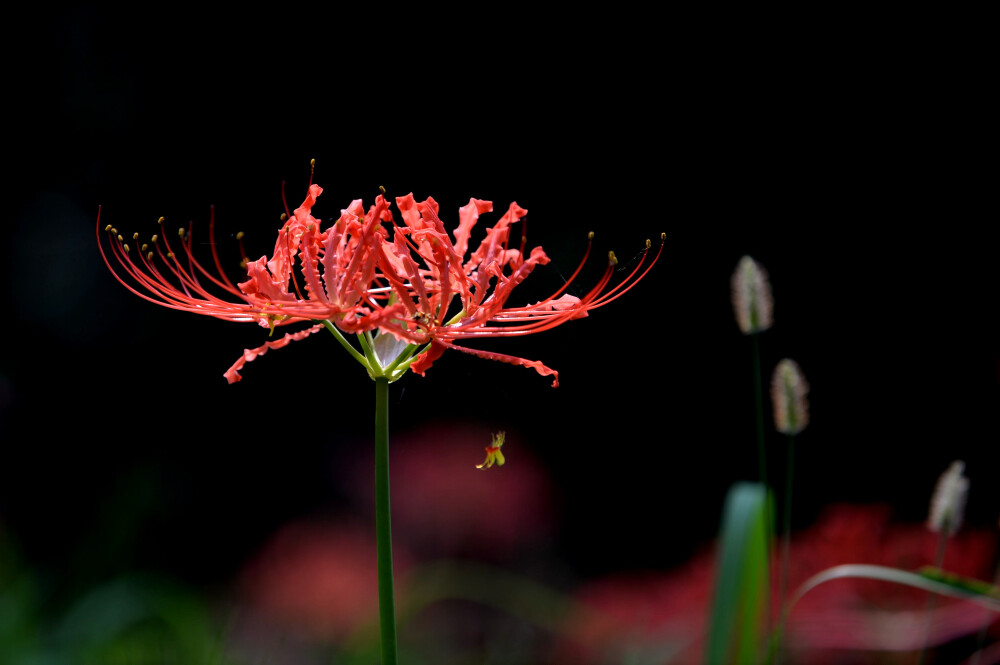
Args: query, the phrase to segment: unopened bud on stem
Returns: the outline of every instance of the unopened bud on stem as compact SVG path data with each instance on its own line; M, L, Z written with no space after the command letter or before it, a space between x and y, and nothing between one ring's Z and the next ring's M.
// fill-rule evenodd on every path
M772 378L771 393L774 415L775 426L778 431L785 434L792 435L799 433L809 424L809 407L807 397L809 387L797 363L789 359L783 359L777 364Z
M732 298L735 314L739 328L746 335L766 330L772 326L772 312L773 302L771 290L766 271L749 256L743 256L740 261L732 277Z
M965 464L961 461L954 461L944 473L940 476L931 499L930 512L927 525L930 530L936 532L945 531L945 535L950 536L956 533L962 522L965 504L969 486L969 480L963 475Z

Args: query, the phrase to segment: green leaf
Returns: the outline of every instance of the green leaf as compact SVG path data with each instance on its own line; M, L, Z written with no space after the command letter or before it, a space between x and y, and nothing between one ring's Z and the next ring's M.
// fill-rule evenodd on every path
M763 632L768 603L768 531L770 503L766 486L754 483L738 483L730 489L725 502L718 549L715 590L709 621L709 636L705 661L711 665L726 663L756 663L760 661L765 643Z
M800 586L790 604L789 609L808 592L823 583L837 579L854 578L878 580L913 587L940 595L963 599L979 604L988 609L1000 612L1000 589L984 582L948 573L936 568L926 567L917 572L882 566L863 564L844 564L824 570L810 578Z

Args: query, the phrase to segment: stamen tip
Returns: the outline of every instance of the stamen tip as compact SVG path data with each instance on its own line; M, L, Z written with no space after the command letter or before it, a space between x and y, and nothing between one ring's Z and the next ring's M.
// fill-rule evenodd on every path
M178 229L178 235L180 238L184 238L185 234L185 229L182 227Z
M113 230L112 229L112 227L109 223L105 228L105 232Z
M158 224L163 224L165 220L165 219L162 215L158 220Z
M236 239L241 241L244 236L244 232L241 231L236 234Z
M588 234L588 240L593 240L594 236L594 232L592 231L591 230Z
M609 251L608 256L610 265L617 265L618 261L613 251Z

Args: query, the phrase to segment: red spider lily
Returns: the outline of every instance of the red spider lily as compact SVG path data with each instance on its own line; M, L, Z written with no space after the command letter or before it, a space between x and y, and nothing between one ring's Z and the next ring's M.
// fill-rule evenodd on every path
M454 231L453 243L438 215L438 204L431 197L418 204L410 194L396 199L405 227L396 226L393 241L381 243L380 271L409 317L381 325L383 331L417 344L430 343L430 347L412 363L411 368L422 375L446 349L455 349L481 357L533 368L540 374L553 376L553 386L558 386L558 373L540 362L455 344L457 340L528 335L550 329L572 319L576 319L624 294L652 268L662 251L662 247L647 265L646 259L650 245L648 241L642 259L623 281L608 289L617 261L612 252L603 278L581 298L563 293L580 272L590 253L590 244L578 267L560 289L544 300L528 306L507 307L512 290L539 265L546 265L550 260L541 247L536 247L525 257L523 234L519 250L508 247L511 225L523 219L527 211L514 203L494 226L486 231L486 236L478 248L466 259L471 231L481 213L492 212L492 202L473 199L459 210L459 225ZM448 319L449 307L457 297L461 311Z
M209 271L194 256L191 229L180 229L180 259L174 252L167 237L152 236L152 249L145 245L135 254L110 225L104 228L112 235L111 254L124 269L131 282L114 269L101 243L101 256L118 281L135 294L151 302L168 307L232 321L253 321L270 328L307 320L334 320L339 327L349 332L373 330L382 316L399 315L398 308L373 307L367 295L376 271L376 245L385 234L380 221L390 218L384 198L380 195L367 215L362 216L361 200L352 202L335 224L325 231L320 231L320 221L312 216L311 210L322 190L318 185L311 185L305 200L282 225L271 260L264 257L252 262L245 261L248 279L237 286L222 271L214 237L214 210L209 229L209 242L217 274ZM303 296L292 272L297 261L305 278Z
M589 245L582 261L567 282L548 298L529 306L507 307L510 294L536 267L550 260L539 246L525 256L523 235L519 249L508 248L511 227L528 213L513 202L475 251L466 258L471 232L481 213L492 211L492 202L473 199L461 209L452 241L438 216L438 206L432 197L418 204L411 194L395 199L404 224L396 222L383 195L378 195L366 214L361 200L354 200L325 231L311 211L323 189L311 184L306 199L282 224L272 257L245 262L248 279L236 285L223 273L214 238L214 213L210 222L209 239L215 273L194 258L191 229L180 229L180 251L175 254L165 235L135 252L109 224L111 255L125 272L116 271L101 241L98 215L98 241L104 261L119 282L135 294L158 305L233 321L254 322L271 329L302 321L323 322L248 351L224 374L231 383L240 380L239 369L258 356L316 332L322 327L358 334L366 355L353 354L372 374L396 379L410 367L422 375L449 347L481 357L533 368L558 384L558 373L539 362L464 346L455 341L476 338L517 336L541 332L580 317L624 294L650 270L663 248L647 263L649 241L642 259L622 282L609 289L616 261L612 252L603 278L581 298L564 293L583 267L591 250ZM374 343L373 332L390 335L406 346ZM393 358L379 360L379 349L391 351ZM449 318L449 311L456 298L460 310ZM392 240L384 223L392 225Z

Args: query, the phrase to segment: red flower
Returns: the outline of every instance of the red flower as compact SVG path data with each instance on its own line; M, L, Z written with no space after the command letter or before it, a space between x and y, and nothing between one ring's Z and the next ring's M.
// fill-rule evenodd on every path
M526 257L524 234L518 250L509 247L511 226L525 217L528 211L513 203L494 226L486 231L486 236L477 249L467 257L471 230L481 214L492 211L492 203L474 198L459 210L459 224L451 241L438 215L438 204L432 197L418 203L409 195L395 199L406 227L397 226L393 241L383 243L380 267L394 294L406 309L408 319L391 321L381 327L398 338L421 344L430 342L431 347L411 364L412 369L422 375L446 349L455 349L481 357L533 368L541 375L553 375L553 386L558 386L558 373L540 362L468 347L455 343L460 340L528 335L555 327L569 320L579 318L623 294L641 279L657 260L662 249L646 264L646 254L625 279L608 289L617 259L609 252L609 263L601 280L582 297L565 294L567 288L580 272L590 253L590 244L581 263L562 287L545 299L532 305L516 307L506 306L511 293L537 266L547 264L550 260L541 247L534 247ZM455 298L461 307L457 314L449 316Z
M124 275L115 270L97 234L103 259L116 278L133 293L155 304L232 321L255 322L271 330L302 321L323 322L248 351L225 375L230 382L241 380L237 370L257 356L318 331L322 327L362 335L365 357L357 356L373 376L387 376L394 380L411 367L422 375L446 349L453 348L482 357L533 368L558 384L558 373L539 362L456 344L459 340L526 335L550 329L614 300L638 282L654 264L660 253L647 263L649 241L642 259L622 282L609 288L616 261L612 252L603 278L581 298L564 293L586 262L589 246L579 267L561 288L544 300L529 306L507 306L512 291L538 266L550 260L539 246L525 256L523 234L518 250L508 247L511 227L528 212L513 202L474 252L467 256L471 232L481 213L492 211L492 202L473 199L459 211L459 222L452 241L438 216L438 206L432 197L418 204L411 194L395 199L404 224L398 225L381 194L365 214L361 200L354 200L325 231L311 211L323 189L311 184L304 202L282 224L272 256L245 262L248 279L236 285L224 275L214 239L214 215L209 225L209 240L215 272L209 270L194 257L190 229L180 229L180 250L176 255L165 235L135 252L109 224L111 255L124 270ZM373 333L392 335L397 343L378 342ZM385 222L393 227L391 240Z

